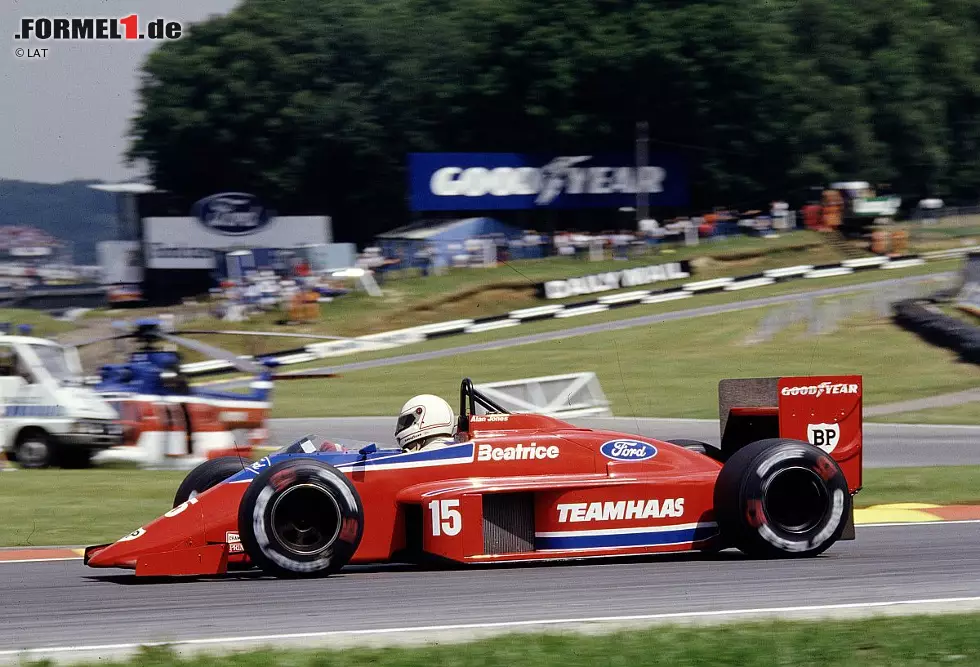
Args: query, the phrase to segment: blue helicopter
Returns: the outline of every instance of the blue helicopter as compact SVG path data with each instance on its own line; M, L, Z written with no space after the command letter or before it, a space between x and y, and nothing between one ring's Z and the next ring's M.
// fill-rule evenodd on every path
M249 443L253 445L263 441L266 434L274 380L334 377L327 373L277 375L272 371L279 363L270 358L251 359L182 335L240 334L312 338L336 340L341 337L286 333L209 331L166 331L158 319L139 319L134 325L122 324L123 332L86 341L75 346L82 347L102 342L129 339L136 340L137 346L125 362L102 365L92 389L116 409L125 427L124 447L156 451L162 449L165 455L213 458L231 453L240 454L249 447L235 443L234 432L242 430L249 432ZM246 391L221 391L192 386L182 367L182 356L176 349L164 349L166 344L186 348L227 363L234 370L251 375Z

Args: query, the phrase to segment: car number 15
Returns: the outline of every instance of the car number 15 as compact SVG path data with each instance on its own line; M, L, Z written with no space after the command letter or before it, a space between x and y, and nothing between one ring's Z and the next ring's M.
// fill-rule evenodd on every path
M443 534L450 536L458 535L461 530L462 519L460 511L456 509L461 501L457 500L435 500L430 502L428 506L431 514L432 530L432 536L439 536Z

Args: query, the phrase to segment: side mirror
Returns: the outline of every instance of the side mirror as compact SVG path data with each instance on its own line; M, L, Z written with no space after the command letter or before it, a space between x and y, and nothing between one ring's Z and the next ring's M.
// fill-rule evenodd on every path
M358 453L362 458L366 458L367 455L373 453L377 451L377 447L375 443L372 443L364 447L359 450Z

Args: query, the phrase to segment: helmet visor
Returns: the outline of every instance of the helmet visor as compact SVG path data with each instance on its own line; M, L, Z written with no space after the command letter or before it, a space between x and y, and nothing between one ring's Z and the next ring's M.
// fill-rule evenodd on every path
M418 415L413 411L411 412L400 416L397 422L395 431L396 435L411 426L416 422Z

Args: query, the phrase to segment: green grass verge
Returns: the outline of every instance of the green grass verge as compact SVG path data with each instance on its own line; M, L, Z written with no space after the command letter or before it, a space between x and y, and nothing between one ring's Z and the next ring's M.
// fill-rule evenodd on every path
M864 487L855 497L855 507L892 503L915 502L938 504L980 504L980 466L936 466L932 467L889 468L872 468L864 470Z
M0 308L0 322L11 323L11 334L18 335L17 326L21 324L28 324L33 328L30 335L41 337L53 337L75 329L77 325L72 323L59 321L42 311L12 308Z
M0 546L86 545L114 541L169 510L176 490L185 472L126 470L52 470L0 473L0 507L4 507L4 517L0 525ZM895 502L922 502L942 504L968 504L980 502L980 466L959 466L955 467L876 469L865 469L864 488L854 499L858 507Z
M942 664L975 665L980 659L980 634L976 630L980 617L977 613L957 615L879 618L855 620L797 622L771 621L693 627L663 626L604 635L586 635L570 633L512 634L464 644L448 644L409 648L287 651L272 649L217 656L200 656L182 659L167 649L151 649L123 663L98 662L100 666L112 665L220 667L266 667L273 664L294 667L511 667L515 664L530 667L591 667L598 665L613 667L667 665L674 667L713 665L747 667L801 666L839 667L913 667Z
M170 509L178 486L185 475L181 472L103 469L83 470L52 470L0 472L0 507L4 507L0 530L0 546L36 546L93 544L116 540Z
M955 406L935 408L911 412L880 416L866 419L870 422L916 424L943 424L966 425L980 425L980 400Z

